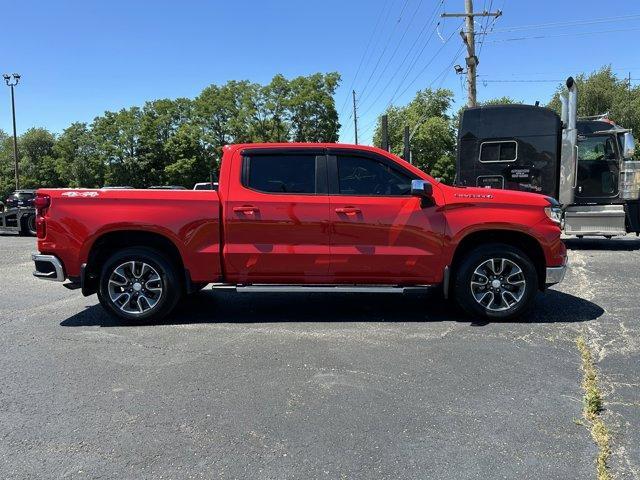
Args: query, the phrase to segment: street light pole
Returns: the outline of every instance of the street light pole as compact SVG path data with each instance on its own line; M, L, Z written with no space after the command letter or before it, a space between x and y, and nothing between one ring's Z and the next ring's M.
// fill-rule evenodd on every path
M17 191L19 188L19 169L18 156L17 137L16 126L15 103L14 87L18 84L21 76L15 73L11 75L7 74L3 75L6 85L10 87L11 91L12 114L13 132L14 161L15 179L15 187Z

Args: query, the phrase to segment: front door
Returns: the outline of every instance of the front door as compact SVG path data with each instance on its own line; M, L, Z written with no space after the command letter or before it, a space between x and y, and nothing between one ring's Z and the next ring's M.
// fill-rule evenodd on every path
M610 199L618 196L619 188L619 164L615 137L607 134L603 135L578 136L578 166L575 196L577 203L586 202L596 202L600 199Z
M426 204L419 198L410 195L411 180L417 178L413 173L398 166L390 160L372 153L335 152L328 157L331 231L331 265L330 272L337 283L415 284L441 281L442 267L442 237L444 230L444 218L434 203Z
M327 192L326 157L323 153L307 150L282 152L258 150L254 153L249 149L233 161L241 163L231 173L241 176L241 182L229 190L224 209L225 245L223 251L227 277L231 282L244 283L311 283L318 282L327 275L329 262L329 199Z

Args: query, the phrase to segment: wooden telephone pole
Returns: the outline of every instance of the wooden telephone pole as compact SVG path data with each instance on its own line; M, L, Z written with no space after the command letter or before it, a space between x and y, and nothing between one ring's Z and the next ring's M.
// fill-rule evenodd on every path
M479 62L475 52L475 44L474 17L487 17L491 16L496 18L502 15L502 11L490 12L486 11L473 13L473 0L465 0L465 13L443 13L441 17L465 17L466 21L466 33L460 32L463 39L467 47L468 55L466 59L468 87L468 107L476 107L476 88L477 66Z
M353 115L354 121L355 141L356 146L358 143L358 133L357 116L356 95L356 94L355 90L352 90L353 102Z

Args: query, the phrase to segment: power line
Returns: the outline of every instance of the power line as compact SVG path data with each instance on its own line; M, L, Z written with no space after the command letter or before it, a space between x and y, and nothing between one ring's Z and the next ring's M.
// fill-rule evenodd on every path
M421 39L424 33L436 18L439 7L437 4L430 16L428 21L426 22L410 47L407 51L403 59L387 82L368 108L363 113L364 116L374 107L401 71L407 60L412 53L419 40ZM424 49L432 37L433 35L433 31L422 48ZM444 0L440 0L440 4L442 4Z
M526 25L510 27L507 27L495 30L495 33L502 33L519 31L532 29L545 28L576 26L604 23L615 21L627 20L631 20L640 18L640 14L632 14L634 15L615 16L592 20L587 19L557 22L552 22L540 24Z
M523 37L518 37L514 38L504 39L489 41L486 43L502 43L512 41L517 41L533 39L538 39L553 38L569 36L582 36L595 34L608 33L619 32L636 31L640 30L640 26L636 28L622 29L603 30L599 31L593 31L574 33L567 33L548 35L531 36Z
M422 68L414 78L398 96L401 97L411 87L430 65L433 61L444 48L457 31L456 29L445 39L445 43L443 43L426 65ZM395 97L395 93L389 103L390 105Z
M438 86L439 89L445 81L447 72L449 72L454 64L457 60L464 49L464 45L461 45L458 49L450 63L424 88L431 88L436 81L440 78L440 83ZM374 121L370 122L360 133L363 134L369 131L373 126L377 124L379 116ZM419 124L422 119L418 121Z
M378 57L373 69L370 74L364 86L360 90L361 96L365 92L383 57L387 49L396 30L402 19L402 16L406 7L408 3L408 0L405 0L399 15L399 17L392 30L384 46L382 51Z
M370 37L362 56L359 63L355 74L350 85L349 90L353 90L354 85L357 79L359 73L369 49L377 31L385 12L387 4L383 1L383 5L378 16L376 23ZM343 113L350 95L347 95L340 110L339 117Z
M402 19L402 15L408 3L408 0L405 0L402 6L398 19L394 25L392 30L377 60L375 65L364 86L360 91L360 96L364 92L367 87L381 60L388 47L391 40L398 26ZM348 123L353 116L353 112L351 112L346 120L347 125L345 129L345 134L350 131L350 127ZM389 3L389 7L388 14L391 13L395 4L395 0ZM375 46L372 50L372 56L369 58L372 59ZM384 27L380 31L380 35L384 31ZM381 22L381 28L383 25Z
M499 17L494 17L491 19L488 17L486 17L485 27L483 31L478 33L481 35L479 48L478 55L479 56L481 55L485 40L487 35L493 32L494 28L496 22ZM491 0L489 6L489 11L491 11L493 4L493 0ZM487 31L489 27L491 29L488 33ZM489 25L490 20L491 24Z
M362 103L364 103L371 93L375 90L383 76L386 71L391 63L402 43L422 4L423 0L419 0L416 8L413 12L408 23L405 27L404 31L396 45L394 50L387 61L384 67L378 76L377 79L369 91L361 100Z
M566 81L561 79L549 80L539 79L517 80L505 80L483 79L481 83L554 83L563 82Z

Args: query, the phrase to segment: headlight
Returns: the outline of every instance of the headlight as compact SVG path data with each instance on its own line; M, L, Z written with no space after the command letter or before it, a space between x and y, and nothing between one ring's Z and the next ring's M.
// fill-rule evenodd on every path
M562 209L558 206L549 206L544 209L546 214L550 220L551 220L559 225L561 224L562 218Z

